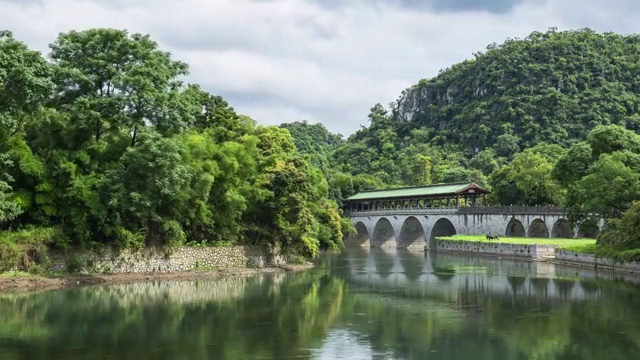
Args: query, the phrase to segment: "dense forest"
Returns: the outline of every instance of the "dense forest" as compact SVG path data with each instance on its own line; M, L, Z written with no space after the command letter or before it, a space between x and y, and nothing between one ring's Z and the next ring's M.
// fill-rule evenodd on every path
M490 201L498 205L556 205L565 207L573 223L592 222L598 217L606 218L610 226L601 236L601 242L621 244L631 234L640 234L637 220L630 229L629 221L617 221L623 216L640 218L640 204L632 206L640 197L640 93L640 35L600 34L590 30L560 32L552 29L545 33L536 32L524 39L511 39L500 45L493 44L472 59L443 70L435 78L423 80L405 91L388 109L377 103L368 115L368 125L341 142L320 125L301 122L283 125L290 130L300 151L318 164L330 164L324 174L334 190L331 195L339 204L343 198L363 189L464 181L473 181L492 190ZM640 248L640 239L634 235L633 242Z
M329 198L329 187L320 170L300 154L289 131L276 127L257 126L250 118L238 115L223 98L208 93L195 84L186 84L181 81L188 72L187 64L175 60L148 36L110 29L93 29L60 34L50 46L48 58L29 48L7 31L0 32L0 225L3 230L23 230L22 238L11 231L4 231L0 239L0 263L10 263L24 251L41 246L38 239L44 239L61 248L107 245L122 247L175 246L186 244L252 244L267 245L310 257L320 249L334 249L342 243L342 222L337 204Z

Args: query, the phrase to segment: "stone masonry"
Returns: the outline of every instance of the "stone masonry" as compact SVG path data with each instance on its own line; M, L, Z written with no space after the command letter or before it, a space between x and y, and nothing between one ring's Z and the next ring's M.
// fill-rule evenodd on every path
M516 244L477 242L458 241L436 240L436 247L438 252L471 253L476 254L524 258L541 259L547 257L553 257L556 250L556 245L532 245Z
M77 271L95 273L160 273L186 271L199 269L244 268L257 268L280 265L286 263L283 256L273 255L265 248L242 246L232 247L186 247L180 248L170 253L165 250L158 249L124 250L104 249L100 251L91 251L68 253L55 253L50 255L50 271L67 271L70 266L75 267Z
M408 248L423 249L427 247L432 249L436 245L434 240L437 236L466 235L494 235L511 237L554 238L595 237L593 233L588 233L580 227L572 228L561 209L542 207L470 207L464 208L415 209L405 209L351 212L349 216L356 228L357 234L345 240L347 246L360 246L376 248ZM602 220L597 226L596 233L603 228Z

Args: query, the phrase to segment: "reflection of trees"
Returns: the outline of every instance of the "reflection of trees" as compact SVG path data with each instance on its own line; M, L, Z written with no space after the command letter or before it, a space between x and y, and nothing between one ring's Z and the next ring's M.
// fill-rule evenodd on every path
M356 272L367 271L367 261L370 255L370 250L362 248L349 249L349 252L343 251L341 255L343 254L348 257L350 264L352 270Z
M218 281L204 282L187 287L181 282L165 282L163 292L153 290L157 285L150 282L127 287L132 294L126 296L122 286L97 287L41 293L28 296L0 298L1 338L0 351L9 358L45 359L56 353L57 358L71 358L77 355L73 349L82 349L83 358L161 358L182 359L205 358L234 359L295 357L302 348L308 348L312 342L324 337L342 308L344 284L341 280L314 272L302 274L246 278L244 285L239 285L243 296L217 300L210 285ZM38 346L27 346L39 335ZM14 344L7 350L3 349L3 344ZM136 297L146 292L148 296Z
M360 286L366 293L359 296L354 310L364 316L351 316L342 322L351 324L357 332L364 334L378 353L391 353L398 358L495 359L499 358L520 359L616 359L637 358L640 351L640 332L635 324L640 323L638 289L631 285L609 281L599 281L595 284L586 281L578 282L580 286L590 288L591 297L581 298L579 293L571 294L576 287L576 280L499 274L536 274L538 264L496 261L492 259L474 259L438 254L437 260L430 256L437 279L450 279L445 282L426 282L417 287L406 285L404 291L375 290L366 284L366 277L351 285ZM451 326L446 309L457 309L464 317L461 325ZM438 287L447 287L455 286L457 290L451 297L446 291L433 291ZM354 312L350 310L341 313L347 317ZM399 257L403 269L408 265ZM470 274L485 274L488 276L465 276ZM606 350L610 346L616 348L610 351Z
M0 358L45 359L56 353L56 358L217 359L288 358L312 356L308 350L323 346L329 332L344 330L356 334L378 354L388 354L391 358L414 359L446 358L455 360L462 359L635 359L640 351L640 300L636 286L610 281L580 281L544 278L497 275L482 276L482 261L456 262L453 258L439 264L452 271L452 280L443 283L434 278L423 286L414 286L419 280L401 290L376 287L350 280L346 267L354 265L351 255L319 259L317 268L310 272L210 281L187 281L129 284L17 295L0 295ZM410 277L409 269L421 267L419 259L398 255L401 264ZM598 301L585 300L567 293L581 289L596 292ZM395 259L393 255L382 253L384 263ZM548 296L547 291L561 293L560 297Z

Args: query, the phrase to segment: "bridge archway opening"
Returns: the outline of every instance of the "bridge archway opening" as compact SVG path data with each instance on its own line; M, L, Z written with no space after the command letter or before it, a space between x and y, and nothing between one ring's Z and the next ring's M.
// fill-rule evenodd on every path
M549 230L546 224L543 220L539 219L534 219L529 226L528 233L528 237L531 238L549 238Z
M402 225L398 239L398 248L416 248L421 247L423 250L426 243L426 238L424 230L421 223L417 218L412 216L407 218Z
M597 224L596 221L592 220L588 220L581 223L578 229L578 237L581 238L597 238L600 232Z
M449 219L445 218L439 218L433 226L430 236L429 241L429 246L432 250L436 247L432 245L436 242L435 241L436 237L447 236L452 236L458 234L454 226Z
M552 237L555 238L566 238L564 239L574 238L574 232L572 227L570 223L565 219L560 219L553 225L552 232Z
M368 245L368 243L370 238L368 230L363 222L358 222L355 224L356 234L351 235L347 238L345 242L345 246L354 247L362 247Z
M508 224L505 232L505 236L508 237L522 237L522 238L526 237L526 231L524 227L524 226L520 220L513 218Z
M393 227L389 220L385 218L381 218L376 224L371 239L371 247L376 248L387 247L395 247L395 235Z

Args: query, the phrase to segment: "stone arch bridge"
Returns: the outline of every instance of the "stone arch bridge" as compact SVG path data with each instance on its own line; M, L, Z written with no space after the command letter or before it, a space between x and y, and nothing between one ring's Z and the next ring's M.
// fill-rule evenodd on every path
M348 211L348 214L358 233L345 239L345 246L355 246L377 248L400 248L417 249L434 248L436 236L467 235L494 235L511 237L552 238L596 237L602 227L602 223L572 227L560 207L530 207L510 206L500 207L478 206L476 207L395 209L382 209Z
M485 235L516 237L554 238L596 237L603 224L587 224L574 228L566 218L561 208L553 207L540 207L510 206L500 207L486 206L485 197L490 192L474 183L451 183L411 187L363 191L345 199L345 209L356 227L357 234L345 240L346 246L367 246L377 248L434 248L436 236L467 235Z

